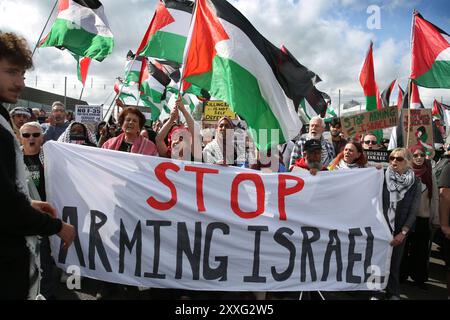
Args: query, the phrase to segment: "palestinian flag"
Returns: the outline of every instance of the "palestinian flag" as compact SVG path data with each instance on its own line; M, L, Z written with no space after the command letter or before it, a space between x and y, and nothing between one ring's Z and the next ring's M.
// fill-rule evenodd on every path
M139 87L140 95L144 105L151 108L151 119L154 120L158 119L161 112L162 106L162 102L165 91L165 85L150 73L149 66L150 63L147 58L144 57L142 63L142 68L140 72Z
M318 101L323 98L324 93L317 90L314 86L318 82L322 81L319 76L314 73L301 64L299 62L288 50L283 44L281 50L283 54L278 64L279 69L286 79L280 79L285 83L285 87L288 92L287 95L292 97L295 106L297 107L299 103L304 98L315 106L316 106ZM324 114L323 110L319 110L316 114ZM314 98L317 102L311 101Z
M60 0L57 17L49 33L39 45L41 47L53 47L64 48L77 55L101 61L105 59L112 51L114 44L113 35L109 27L101 2L96 0Z
M195 105L190 97L187 90L182 95L182 101L185 106L187 105L191 113L191 115L195 108ZM180 93L179 88L179 83L172 81L167 87L167 91L175 95L176 99ZM191 86L189 89L193 89L191 87L194 87L194 89L198 89L199 88L195 86Z
M72 54L72 55L77 62L77 75L78 79L82 84L84 88L88 71L88 70L91 60L91 58L85 57L81 57L77 55Z
M402 113L407 112L408 106L412 109L419 109L424 107L420 99L419 92L417 85L411 81L409 81L408 85L411 92L411 101L409 101L409 94L407 91L404 95L401 110ZM388 150L391 150L397 147L404 147L403 136L403 127L402 116L400 116L399 124L392 129Z
M450 38L449 34L439 28L423 18L418 12L415 12L412 34L412 54L411 73L410 77L414 82L420 86L430 88L450 88Z
M399 84L398 85L398 93L397 102L397 106L399 109L402 108L403 99L404 93L403 89L401 88Z
M292 139L299 133L302 125L294 107L294 100L295 96L292 90L296 85L304 87L304 83L291 83L296 79L303 79L312 85L312 79L302 76L305 71L301 71L297 68L284 67L283 63L292 66L292 62L287 55L264 38L239 11L226 1L222 0L200 0L196 2L196 7L184 55L182 79L208 91L210 95L227 103L231 109L247 122L253 139L259 149L264 149L274 144L280 144ZM268 129L268 141L259 140L258 129ZM279 129L277 138L271 135L271 129Z
M366 110L369 111L382 108L382 105L379 92L378 87L375 80L374 68L373 57L373 42L371 42L369 48L368 52L360 73L359 79L365 95L366 97Z
M323 118L325 117L327 112L328 104L326 100L327 98L331 102L330 98L327 94L320 91L314 86L305 99L302 99L300 104L304 112L309 120L313 117L318 115Z
M123 100L126 98L132 98L135 100L137 100L135 95L132 91L129 85L125 83L119 78L118 77L114 85L114 90L119 97L119 99Z
M392 91L393 91L396 80L393 80L389 86L381 93L381 99L383 107L387 108L388 106L389 108L389 102Z
M158 3L155 13L137 51L138 55L150 57L160 58L181 63L183 59L183 53L185 46L191 20L192 16L193 2L189 1L182 1L166 0Z
M125 71L124 82L129 85L131 86L135 84L139 83L140 76L142 67L142 63L143 57L127 56L127 60L125 64Z
M419 94L419 91L417 85L413 82L411 82L411 96L410 107L411 109L415 109L424 108L424 106L421 101Z
M433 118L440 119L441 121L444 120L444 112L439 102L435 99L433 103L432 114Z

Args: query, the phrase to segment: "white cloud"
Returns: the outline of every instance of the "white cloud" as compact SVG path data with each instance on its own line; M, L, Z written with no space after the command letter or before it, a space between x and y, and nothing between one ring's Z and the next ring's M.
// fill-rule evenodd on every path
M317 87L330 94L335 105L338 100L338 90L341 89L341 103L353 99L364 101L363 92L358 79L359 74L370 40L374 40L375 75L381 91L393 79L398 77L403 88L409 74L409 44L408 40L399 43L391 38L380 40L375 37L381 34L354 25L352 18L358 10L365 13L365 9L370 4L376 4L391 10L412 5L407 0L386 1L326 0L263 0L259 1L237 0L228 0L237 7L264 36L277 46L283 44L297 57L300 62L315 72L324 80ZM156 0L134 0L130 1L102 0L115 40L115 48L113 54L100 63L93 61L88 76L87 87L83 95L91 103L103 103L112 90L115 77L122 74L125 56L129 49L135 51L150 21L156 6ZM63 92L64 76L68 76L68 94L77 98L81 89L76 76L76 64L69 54L53 48L40 48L35 56L35 70L29 74L27 83L34 85L36 74L38 78L38 86L42 85L44 90ZM14 0L0 0L0 30L14 31L24 35L33 47L53 5L53 1ZM430 103L431 96L424 91L423 98L425 103ZM450 94L443 92L444 100L450 100ZM94 77L94 88L90 88L91 77Z

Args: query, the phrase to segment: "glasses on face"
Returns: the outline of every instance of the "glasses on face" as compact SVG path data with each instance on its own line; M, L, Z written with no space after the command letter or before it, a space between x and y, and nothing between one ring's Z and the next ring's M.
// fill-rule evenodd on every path
M425 156L425 154L421 153L417 153L419 154L413 154L414 159L415 158L420 158L418 157L424 158Z
M38 133L22 133L22 137L25 138L30 138L30 136L34 136L32 137L36 138L40 137L41 133L37 132Z
M389 160L392 161L396 160L397 162L401 162L405 160L404 158L400 156L400 157L391 156L390 155Z
M377 143L377 141L369 140L365 140L364 143L368 145L371 144L372 145L376 145Z

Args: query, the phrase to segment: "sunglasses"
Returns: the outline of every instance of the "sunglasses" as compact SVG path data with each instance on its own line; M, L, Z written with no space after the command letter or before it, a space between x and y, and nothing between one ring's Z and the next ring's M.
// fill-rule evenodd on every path
M377 144L377 141L367 140L363 142L368 145L370 144L375 145Z
M423 157L421 158L425 157L425 154L421 153L417 154L413 154L413 155L414 158Z
M397 162L401 162L405 160L403 157L399 157L391 156L390 155L389 160L392 161L396 160Z
M22 133L22 137L25 138L30 138L31 134L34 138L36 138L40 137L41 133Z

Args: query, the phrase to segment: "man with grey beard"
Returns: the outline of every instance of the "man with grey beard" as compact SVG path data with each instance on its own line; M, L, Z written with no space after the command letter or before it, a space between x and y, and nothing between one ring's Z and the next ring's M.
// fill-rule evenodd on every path
M64 104L61 102L57 101L52 104L52 111L50 117L50 125L45 132L44 137L44 143L51 140L57 141L61 134L66 130L70 123L70 121L66 121L66 112Z
M327 167L335 156L334 147L330 142L323 138L322 134L323 134L325 128L325 124L323 120L320 116L316 116L310 119L309 126L309 132L306 137L302 137L296 142L293 150L291 154L290 163L290 167L293 166L297 159L302 158L304 154L305 148L305 143L309 140L314 139L319 141L321 146L321 162L323 166Z
M304 153L303 157L297 159L291 167L291 171L304 170L308 170L311 175L316 175L318 171L326 171L328 168L324 167L321 161L322 150L322 146L319 140L314 139L310 139L305 142L304 147Z

